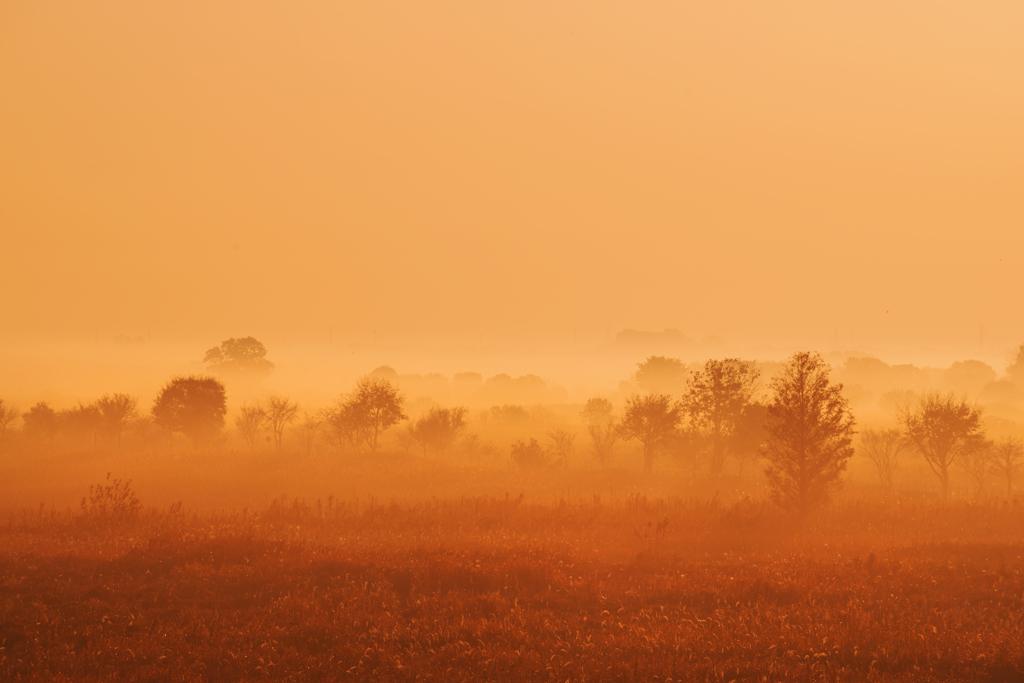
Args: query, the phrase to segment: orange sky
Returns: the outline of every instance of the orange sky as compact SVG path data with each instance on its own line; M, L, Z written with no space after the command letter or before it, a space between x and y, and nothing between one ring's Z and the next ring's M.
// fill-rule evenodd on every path
M256 335L270 343L321 340L332 327L336 340L470 343L482 339L556 341L604 341L609 330L677 328L698 339L714 334L734 343L823 346L836 339L879 349L913 346L978 350L980 325L999 354L1024 340L1024 9L1020 2L508 2L57 2L10 0L0 4L0 195L2 339L68 341L125 335L210 345L230 336Z

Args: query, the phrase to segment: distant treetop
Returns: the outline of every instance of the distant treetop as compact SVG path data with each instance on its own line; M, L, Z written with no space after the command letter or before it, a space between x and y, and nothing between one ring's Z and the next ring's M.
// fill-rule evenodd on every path
M247 375L256 378L262 378L272 373L275 367L273 363L266 359L267 350L263 344L253 337L233 338L224 341L219 345L208 350L205 354L203 361L208 364L210 371L220 374Z

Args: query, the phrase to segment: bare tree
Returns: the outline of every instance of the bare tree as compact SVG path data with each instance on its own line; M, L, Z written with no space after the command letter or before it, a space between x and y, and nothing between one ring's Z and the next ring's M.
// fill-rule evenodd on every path
M975 485L975 498L980 499L983 493L985 482L992 468L993 458L992 442L986 439L978 439L973 441L962 452L958 462L959 467L964 471Z
M983 438L981 419L981 409L968 403L966 399L955 395L932 392L922 397L915 407L907 403L897 411L897 416L902 426L905 438L920 452L940 482L943 498L949 498L949 467L969 449L976 447L977 442Z
M1024 441L1014 437L1007 437L998 441L993 447L992 468L993 472L1007 480L1007 501L1012 497L1012 491L1013 481L1024 466Z
M116 439L118 447L120 450L123 430L137 415L138 398L126 394L116 393L112 395L105 395L98 399L96 405L100 412L106 430Z
M15 406L8 404L2 399L0 399L0 443L4 442L7 426L22 415Z
M284 429L290 424L295 421L299 407L297 403L290 401L287 397L271 396L268 401L268 405L265 410L268 423L270 425L276 449L281 450L282 446Z
M588 400L581 413L592 441L594 455L598 460L602 467L606 467L612 458L614 445L619 437L619 430L612 413L613 408L611 402L604 398L593 398Z
M635 438L643 445L644 472L652 472L654 457L671 439L682 418L680 405L672 400L671 396L663 394L651 394L646 396L634 396L626 401L622 420L619 426L619 432L625 438Z
M907 448L907 443L900 429L890 428L878 430L867 429L862 432L860 442L861 451L876 467L881 485L885 488L887 495L892 493L895 472L898 468L898 455Z
M547 435L551 442L552 447L552 451L556 458L554 464L558 466L567 467L570 461L575 449L574 443L576 435L564 428L557 428L549 431Z
M239 414L234 418L235 425L250 451L254 451L256 443L260 433L267 421L267 415L265 410L257 403L253 405L247 404L243 404L240 409Z
M693 429L705 437L710 446L710 473L713 478L721 476L731 439L741 426L745 409L752 402L759 374L752 364L738 359L708 360L702 369L696 371L689 378L683 404L690 417L690 423Z
M827 503L833 490L841 483L841 475L853 453L854 420L842 391L842 385L829 383L830 368L818 354L802 352L793 355L781 373L772 380L771 388L774 395L767 409L765 429L768 434L763 452L770 464L765 471L773 499L784 508L793 510L802 515Z
M468 409L463 407L447 408L432 407L427 414L421 417L412 424L404 435L409 444L414 444L420 448L425 457L431 449L439 456L443 455L457 440L465 428L465 419Z
M304 448L307 457L311 457L315 447L317 438L322 422L320 415L304 412L302 421L300 424L300 432Z

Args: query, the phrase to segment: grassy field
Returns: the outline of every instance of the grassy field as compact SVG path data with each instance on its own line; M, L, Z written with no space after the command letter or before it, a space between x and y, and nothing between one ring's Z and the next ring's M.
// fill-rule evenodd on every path
M85 507L60 513L48 508L9 514L0 529L0 680L306 681L355 680L663 681L914 680L1024 681L1024 510L1008 504L891 504L848 501L802 523L757 500L650 499L638 493L609 503L600 499L534 504L519 496L451 499L387 504L276 499L256 512L189 512L180 508L119 513L116 491L96 489Z

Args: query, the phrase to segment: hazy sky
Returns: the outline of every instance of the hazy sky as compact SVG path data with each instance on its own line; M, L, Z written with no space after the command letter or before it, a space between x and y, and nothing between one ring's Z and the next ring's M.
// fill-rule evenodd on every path
M821 345L839 337L875 347L921 345L976 349L983 324L988 344L1008 346L1024 339L1024 3L986 2L517 2L59 2L8 0L0 4L0 288L3 292L2 338L72 341L123 335L214 343L231 335L300 342L335 335L335 340L369 341L374 333L395 340L467 343L482 339L567 340L604 340L609 330L677 328L696 338L715 334L731 342Z

